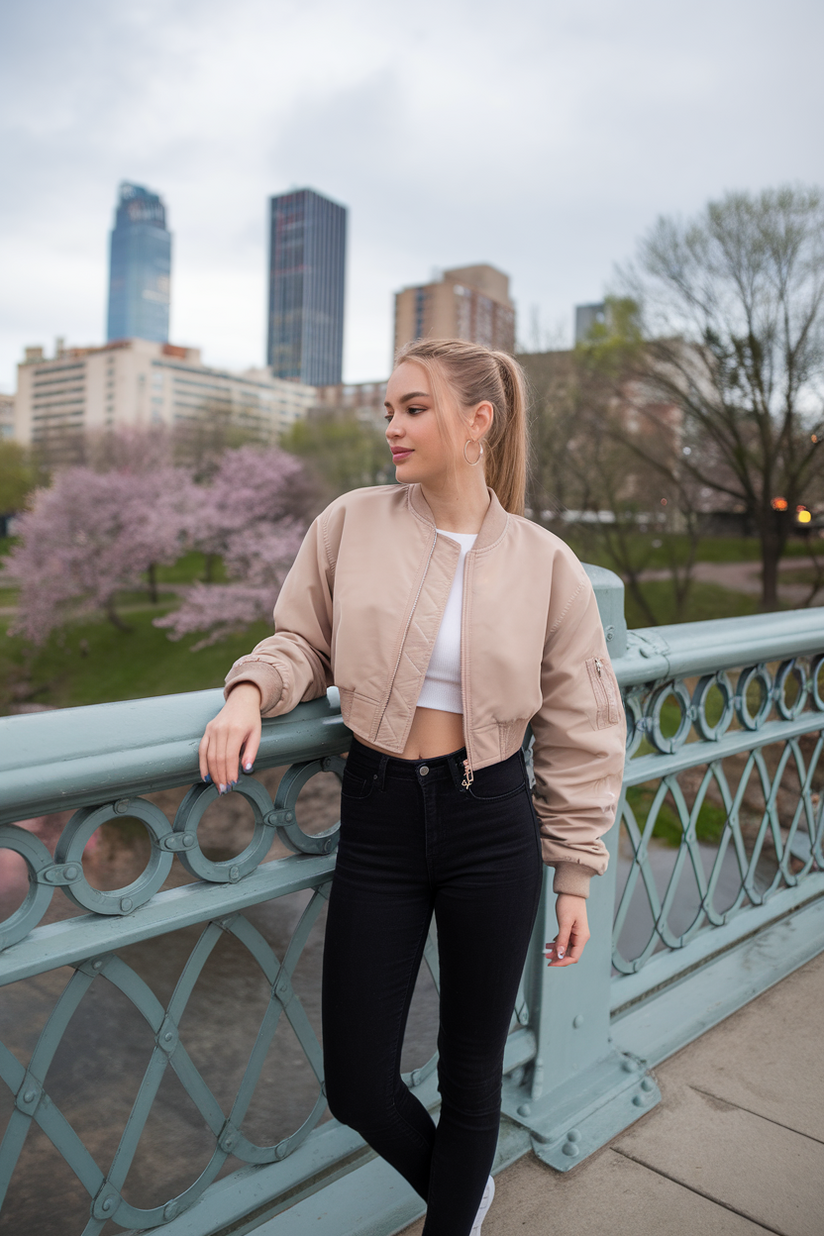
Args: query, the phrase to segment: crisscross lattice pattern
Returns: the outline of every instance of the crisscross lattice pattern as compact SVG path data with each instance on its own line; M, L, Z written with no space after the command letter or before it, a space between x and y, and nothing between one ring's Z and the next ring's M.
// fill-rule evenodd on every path
M655 950L681 948L705 928L723 926L748 905L761 905L781 887L797 886L813 869L823 870L824 796L822 792L824 736L824 656L788 659L773 669L763 663L740 670L734 689L726 671L696 680L676 679L636 686L625 693L630 753L622 802L622 853L630 859L625 882L619 892L614 925L614 967L625 975L640 970ZM650 925L647 940L627 957L620 946L621 935L640 900L648 910ZM653 862L653 838L662 831L678 844L672 863Z

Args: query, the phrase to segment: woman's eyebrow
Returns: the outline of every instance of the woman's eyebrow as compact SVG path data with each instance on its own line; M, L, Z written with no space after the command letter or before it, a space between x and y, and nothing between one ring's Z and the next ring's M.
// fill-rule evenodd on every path
M418 398L424 398L428 399L431 397L426 393L421 391L419 392L411 392L401 397L399 403L407 403L412 400ZM391 406L387 399L384 406L388 407Z

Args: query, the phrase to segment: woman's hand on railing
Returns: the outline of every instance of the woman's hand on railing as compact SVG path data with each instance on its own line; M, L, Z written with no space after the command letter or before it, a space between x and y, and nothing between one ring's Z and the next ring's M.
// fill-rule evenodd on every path
M588 924L585 898L566 893L557 894L555 909L559 930L555 940L546 944L546 956L550 967L560 967L574 964L580 959L585 945L590 936Z
M223 708L207 726L198 749L201 776L204 781L211 780L222 794L237 782L240 774L240 760L245 772L251 772L256 758L261 736L260 691L254 683L242 681L233 688Z

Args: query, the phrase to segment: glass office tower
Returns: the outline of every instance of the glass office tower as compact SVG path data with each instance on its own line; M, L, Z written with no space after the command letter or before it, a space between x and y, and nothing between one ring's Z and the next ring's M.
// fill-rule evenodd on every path
M342 379L344 288L347 209L309 189L291 191L271 198L270 265L267 361L275 376L317 386L339 384Z
M160 197L141 186L125 182L120 185L114 228L111 233L109 294L107 340L137 338L167 343L169 332L171 233L166 229L165 207Z

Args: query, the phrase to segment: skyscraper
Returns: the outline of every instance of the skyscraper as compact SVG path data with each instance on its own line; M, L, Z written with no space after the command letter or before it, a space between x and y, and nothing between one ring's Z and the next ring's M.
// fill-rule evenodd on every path
M111 233L107 340L137 338L167 343L169 332L171 233L166 229L165 207L160 197L141 186L122 181L120 187L114 227Z
M287 378L311 385L332 385L342 382L344 287L347 209L309 189L303 188L270 198L271 212L267 362L276 377Z

